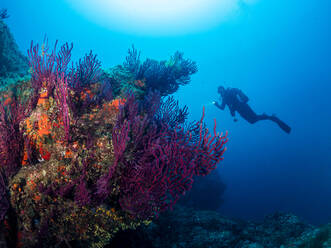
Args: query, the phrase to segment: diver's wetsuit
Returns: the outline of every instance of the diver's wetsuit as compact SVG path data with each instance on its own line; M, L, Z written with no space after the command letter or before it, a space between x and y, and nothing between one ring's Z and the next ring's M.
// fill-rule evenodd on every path
M216 102L214 103L216 107L221 108L219 109L224 110L226 105L229 107L230 112L233 117L235 117L235 112L238 112L240 115L242 117L250 123L252 124L258 121L263 120L270 120L278 124L281 129L287 133L290 133L291 129L287 124L282 121L277 117L273 115L271 116L264 114L259 115L255 113L247 103L249 99L240 89L234 88L230 88L224 89L223 87L219 87L223 89L222 93L218 90L222 97L222 104L220 105Z

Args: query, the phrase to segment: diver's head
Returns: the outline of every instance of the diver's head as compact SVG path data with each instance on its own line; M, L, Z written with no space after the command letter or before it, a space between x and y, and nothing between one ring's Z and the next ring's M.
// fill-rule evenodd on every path
M225 93L225 88L223 86L219 86L218 89L218 93L223 97Z

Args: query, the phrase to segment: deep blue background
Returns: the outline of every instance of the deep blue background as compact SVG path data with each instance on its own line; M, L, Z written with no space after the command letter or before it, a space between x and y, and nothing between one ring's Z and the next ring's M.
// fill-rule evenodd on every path
M191 119L200 119L202 106L206 106L206 120L212 128L213 118L217 118L218 130L229 131L228 151L219 170L227 186L224 206L219 210L226 215L251 219L260 219L265 215L276 210L291 211L313 224L331 222L331 38L331 0L261 0L256 4L242 7L240 11L214 29L189 35L164 37L138 36L116 32L100 27L84 18L81 14L76 12L63 0L2 0L0 6L8 8L10 18L6 20L20 47L24 53L29 48L31 40L42 42L45 33L52 42L57 38L61 42L70 41L74 42L74 58L80 57L91 49L99 55L105 67L113 66L123 62L128 48L133 44L142 51L143 56L159 59L166 59L177 50L183 51L185 55L198 63L199 71L193 78L191 84L181 88L176 95L180 102L189 106ZM288 135L284 133L273 123L265 121L251 125L241 119L235 124L231 118L228 110L220 111L210 104L217 99L216 89L219 84L241 88L249 97L251 106L259 113L275 113L292 127L292 133Z

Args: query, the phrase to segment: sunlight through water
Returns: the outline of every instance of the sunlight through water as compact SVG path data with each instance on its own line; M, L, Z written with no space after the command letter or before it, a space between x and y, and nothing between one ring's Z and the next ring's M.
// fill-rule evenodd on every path
M233 13L239 9L240 4L250 4L256 0L187 0L183 1L175 0L67 0L74 8L86 15L88 19L110 29L129 33L157 35L185 34L208 29L220 23Z

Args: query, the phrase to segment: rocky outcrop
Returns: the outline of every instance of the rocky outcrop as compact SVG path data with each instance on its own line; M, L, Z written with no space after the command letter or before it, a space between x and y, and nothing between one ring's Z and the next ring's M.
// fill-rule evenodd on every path
M0 18L0 87L9 84L14 83L23 79L28 76L28 72L29 68L27 59L19 50L18 46L15 41L14 38L5 22Z
M174 211L170 211L162 215L158 219L148 226L140 229L138 232L120 234L109 247L124 247L147 248L226 248L327 248L331 247L331 224L320 227L315 227L302 221L296 215L285 213L276 213L266 216L263 222L252 222L227 218L214 211L198 211L186 208L176 207Z

